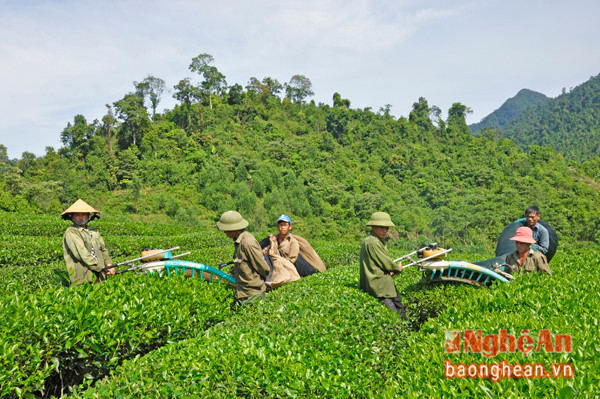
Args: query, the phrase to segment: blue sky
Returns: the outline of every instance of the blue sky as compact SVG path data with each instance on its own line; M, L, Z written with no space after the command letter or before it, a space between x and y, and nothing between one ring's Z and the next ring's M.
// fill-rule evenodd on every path
M26 1L0 0L0 107L1 111L0 144L7 146L9 158L19 158L24 150L43 156L46 146L61 147L60 133L76 114L83 114L89 122L101 118L108 105L120 99L149 74L164 79L170 88L187 76L197 83L200 77L187 70L192 58L202 53L212 54L215 66L226 76L228 83L246 85L250 78L272 77L284 84L295 74L305 75L312 81L315 101L331 104L334 91L350 100L353 108L371 107L375 111L390 103L393 116L407 116L414 102L423 97L446 113L453 102L461 102L474 110L466 122L477 123L524 87L554 97L600 73L600 1L463 0L447 1L357 0L247 1L131 0L107 1L68 0ZM176 102L166 93L157 109L172 108Z

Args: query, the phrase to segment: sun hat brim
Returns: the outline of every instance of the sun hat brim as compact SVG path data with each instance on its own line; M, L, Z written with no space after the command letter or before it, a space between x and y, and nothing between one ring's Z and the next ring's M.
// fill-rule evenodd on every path
M85 213L96 214L96 218L100 212L92 207L81 199L79 199L74 203L62 213L61 212L61 217L66 220L66 219L70 219L72 213Z
M241 221L234 223L227 223L217 222L217 228L221 231L233 231L245 229L249 224L248 220L242 219Z

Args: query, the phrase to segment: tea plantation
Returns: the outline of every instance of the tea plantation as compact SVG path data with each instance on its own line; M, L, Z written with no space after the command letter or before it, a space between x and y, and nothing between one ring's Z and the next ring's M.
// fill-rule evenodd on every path
M517 277L513 282L485 288L465 286L430 287L419 283L420 273L413 267L394 279L407 308L409 321L404 322L358 288L358 242L312 242L329 269L273 291L261 302L234 313L229 308L234 293L222 286L176 276L162 277L129 273L118 275L103 284L65 288L57 271L63 271L61 238L67 223L50 216L2 214L0 220L0 305L4 319L0 323L0 397L59 397L65 395L84 398L127 397L470 397L600 397L600 342L598 321L600 308L600 249L572 250L563 245L551 264L553 276L531 275ZM231 258L232 243L212 226L191 229L183 226L136 222L99 220L94 225L100 228L115 262L138 257L142 248L165 248L178 245L193 252L185 259L212 265ZM447 331L480 330L483 336L498 334L501 329L521 343L530 337L540 348L499 351L494 357L487 353L445 353ZM517 375L505 378L462 376L446 364L458 365L511 364ZM549 330L554 343L557 335L569 336L571 348L540 344L540 331ZM454 248L453 258L476 261L492 255ZM543 365L549 376L517 374L518 365ZM393 257L415 248L401 240L389 248Z

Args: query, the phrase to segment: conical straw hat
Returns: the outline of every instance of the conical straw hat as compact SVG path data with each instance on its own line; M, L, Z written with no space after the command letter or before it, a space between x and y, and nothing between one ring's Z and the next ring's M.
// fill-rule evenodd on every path
M68 208L68 209L64 211L61 215L64 219L68 219L70 214L75 213L90 213L97 214L100 212L95 209L81 199L79 199Z

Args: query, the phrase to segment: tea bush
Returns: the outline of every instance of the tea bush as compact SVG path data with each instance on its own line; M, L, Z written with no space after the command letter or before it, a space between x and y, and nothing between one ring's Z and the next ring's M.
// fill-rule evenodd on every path
M592 245L577 247L577 252L560 251L551 263L554 276L522 275L510 283L480 289L468 286L429 287L418 282L421 273L413 267L394 279L408 311L409 322L402 322L374 299L358 290L358 241L310 240L329 270L273 291L261 302L232 315L229 308L232 292L218 285L177 277L164 278L126 274L114 276L105 284L64 289L54 270L65 270L62 255L62 235L68 223L45 215L2 214L0 218L0 305L4 320L0 327L0 397L67 395L74 386L76 397L264 397L556 397L599 397L600 343L598 331L600 252ZM139 257L143 247L165 249L176 246L192 253L183 259L214 266L220 261L229 261L234 248L230 239L210 225L203 228L102 218L92 223L100 228L114 262ZM573 350L569 353L500 353L492 359L477 353L444 354L445 330L470 330L496 335L501 328L517 338L526 329L534 337L543 329L572 336ZM444 360L457 364L508 362L512 364L540 363L549 368L552 363L572 364L575 378L504 379L494 383L488 378L444 378ZM449 254L451 259L478 260L486 258L486 249L460 245ZM398 239L389 246L393 259L413 250L423 243Z
M32 291L40 290L50 286L62 286L62 281L58 274L66 270L63 259L62 240L64 232L70 223L56 216L0 212L0 282L0 288L5 284L18 282L23 288ZM91 223L100 229L114 264L139 257L143 248L153 248L168 249L177 246L181 247L181 251L173 251L174 255L188 251L192 252L184 259L209 265L216 266L218 262L230 260L232 252L231 240L215 229L207 231L176 224L145 223L101 218Z
M190 337L229 316L232 292L223 286L175 276L166 278L156 276L123 274L105 283L67 288L50 287L40 292L29 292L20 289L18 285L9 285L0 297L0 305L3 321L0 325L0 347L3 351L0 372L0 396L14 395L19 396L34 392L56 394L67 393L69 386L86 381L90 382L114 368L123 360L159 347L167 343Z
M120 370L88 392L79 394L86 397L207 397L263 397L367 397L383 389L390 379L389 368L404 351L406 340L412 329L412 323L402 321L373 298L359 290L357 266L346 266L308 277L270 293L263 302L248 308L196 338L164 347L153 353L126 363ZM471 287L448 287L448 292L463 296ZM435 295L439 290L431 290L429 298L442 307L443 295ZM417 305L421 299L412 293L405 295L405 302ZM419 273L408 271L404 284L410 285L409 280L415 281ZM409 305L409 316L413 315Z
M411 269L397 279L397 285L408 309L410 322L404 323L372 298L358 290L358 271L356 266L342 267L303 279L269 294L264 301L246 309L201 335L126 362L110 378L106 378L87 391L77 391L77 397L234 397L459 397L597 397L600 384L600 338L598 334L598 312L600 305L598 274L600 254L596 251L585 254L559 254L552 263L553 277L534 274L519 276L509 284L497 284L488 289L465 286L447 286L425 290L415 284L419 273ZM548 329L554 334L567 334L572 337L573 351L565 353L503 353L491 359L479 353L448 354L444 352L445 330L462 330L482 330L483 335L497 334L501 328L518 338L525 329L536 339L540 330ZM511 378L493 382L488 378L444 378L444 359L456 364L507 362L512 364L542 363L549 371L552 363L567 363L573 366L575 378ZM433 318L421 313L425 308ZM415 320L422 316L423 325Z

